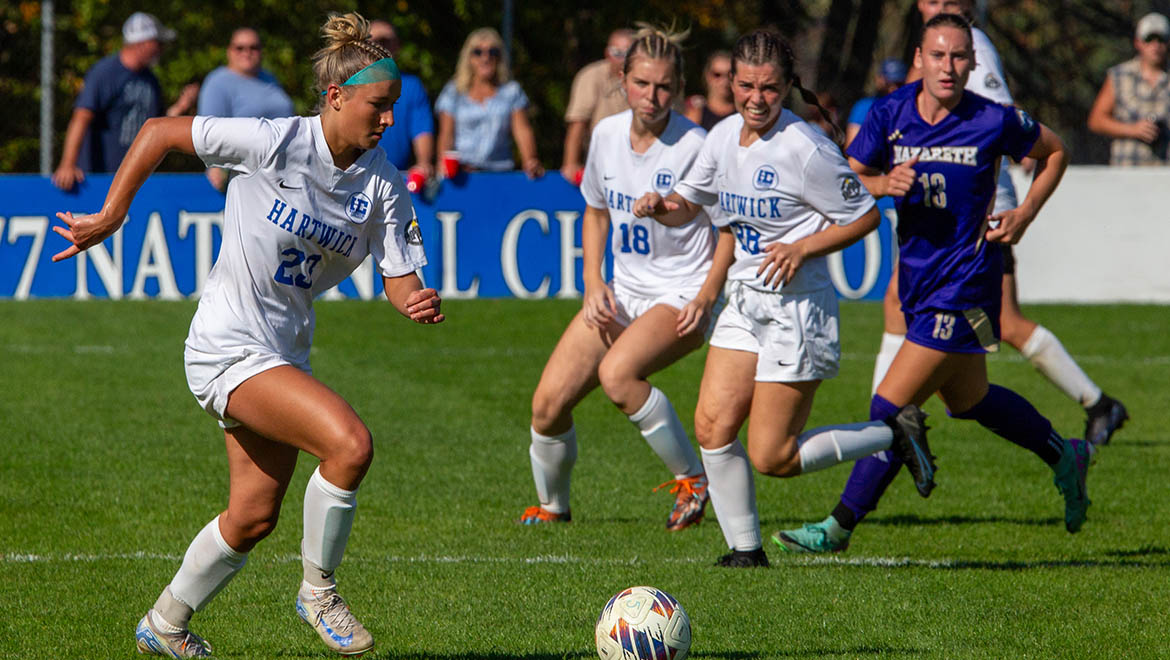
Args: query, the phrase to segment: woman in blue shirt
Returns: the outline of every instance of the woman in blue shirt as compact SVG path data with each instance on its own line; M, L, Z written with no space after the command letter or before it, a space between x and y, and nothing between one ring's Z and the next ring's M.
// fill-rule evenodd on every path
M509 135L514 137L521 159L521 167L530 178L542 176L543 168L536 154L535 138L527 114L528 98L517 82L511 80L508 64L504 59L502 39L493 28L479 28L469 35L462 48L454 77L445 85L436 102L436 110L439 120L438 149L439 155L453 151L457 152L461 166L472 170L505 171L515 169Z
M1020 110L964 91L975 60L971 28L962 16L943 13L926 22L914 63L923 73L922 81L903 87L875 103L848 152L851 165L874 195L893 195L899 216L899 295L908 330L905 341L871 401L870 419L880 419L908 403L920 404L937 392L952 418L973 419L996 434L1035 453L1054 470L1056 485L1065 499L1065 526L1071 534L1081 529L1089 502L1084 479L1093 454L1092 444L1078 439L1065 440L1027 400L1009 389L988 383L984 354L998 350L1003 251L988 243L1016 244L1060 180L1069 160L1059 137ZM789 552L844 551L853 527L872 510L902 464L890 451L857 461L838 505L826 521L776 533L772 540ZM1036 158L1038 164L1034 181L1020 207L991 215L998 165L1003 156ZM927 496L933 486L933 474L914 475L920 495Z

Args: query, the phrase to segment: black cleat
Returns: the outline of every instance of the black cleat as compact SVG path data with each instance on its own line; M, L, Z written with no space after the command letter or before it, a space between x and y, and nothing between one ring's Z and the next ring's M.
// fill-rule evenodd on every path
M1123 404L1103 393L1099 401L1087 410L1088 415L1085 428L1085 439L1095 446L1101 446L1109 443L1113 434L1122 427L1129 418L1127 411Z
M934 475L937 469L926 439L925 413L915 405L909 404L901 409L896 415L886 418L885 422L893 429L894 438L890 448L905 464L913 477L917 491L924 498L928 497L935 486Z
M766 568L770 566L767 557L762 547L754 550L748 551L733 550L732 552L721 557L717 561L715 565L721 567L733 567L742 568L761 567Z

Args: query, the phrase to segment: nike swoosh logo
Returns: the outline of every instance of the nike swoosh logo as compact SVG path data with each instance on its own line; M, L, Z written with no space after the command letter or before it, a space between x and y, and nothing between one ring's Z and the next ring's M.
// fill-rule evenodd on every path
M603 179L606 180L611 180L617 177L615 176L617 175L611 175L607 176L603 176Z
M294 190L301 189L301 187L297 187L291 186L285 184L284 180L279 180L278 184L280 188Z
M793 364L794 363L783 362L785 361L779 360L778 359L777 364L782 367L792 366Z

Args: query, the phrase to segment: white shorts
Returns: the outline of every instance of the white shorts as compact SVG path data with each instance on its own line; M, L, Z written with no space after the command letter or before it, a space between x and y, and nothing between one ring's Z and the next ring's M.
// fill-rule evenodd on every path
M210 354L186 347L184 354L186 375L189 388L201 407L215 418L223 429L240 426L239 422L225 415L229 395L243 382L254 375L282 365L290 365L312 374L308 364L296 364L281 356L265 352L245 352L237 354Z
M633 321L653 307L660 304L668 305L680 310L688 304L698 293L701 287L696 287L692 290L685 290L670 293L655 297L641 296L626 292L614 291L614 297L617 309L616 322L627 328Z
M796 382L827 379L837 376L840 357L838 306L836 294L831 288L807 294L783 294L759 291L737 281L728 285L726 304L719 316L710 339L710 346L756 353L757 361L755 380L763 382Z

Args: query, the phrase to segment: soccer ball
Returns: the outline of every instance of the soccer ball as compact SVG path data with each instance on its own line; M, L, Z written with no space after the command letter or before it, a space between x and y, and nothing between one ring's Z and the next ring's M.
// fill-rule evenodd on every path
M595 628L596 649L601 660L683 660L687 657L691 643L691 628L689 618L677 600L664 591L649 586L635 586L621 591L612 597L602 610Z

